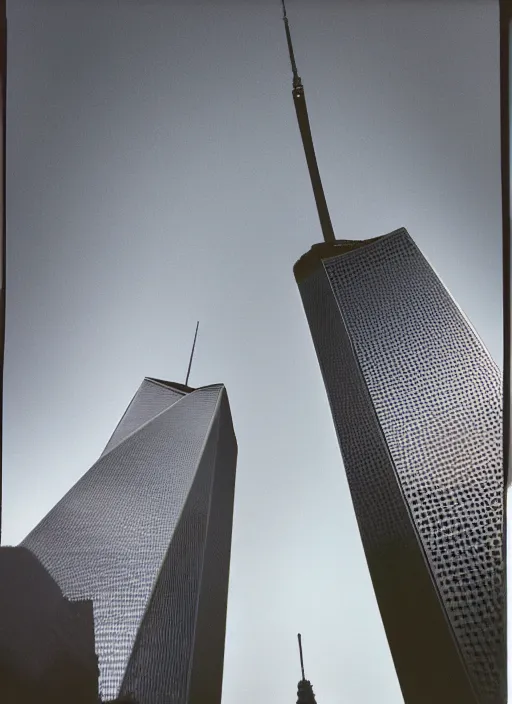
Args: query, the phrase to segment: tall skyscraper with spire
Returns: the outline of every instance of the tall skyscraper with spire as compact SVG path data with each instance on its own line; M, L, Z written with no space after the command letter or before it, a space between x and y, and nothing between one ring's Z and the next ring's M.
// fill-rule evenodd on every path
M146 377L97 462L91 468L22 542L53 578L67 600L92 602L96 653L98 658L100 695L103 701L129 697L139 704L220 704L221 696L237 448L226 389L220 384L198 388Z
M283 0L284 20L293 75L292 93L324 239L298 260L294 270L327 392L373 586L405 702L409 704L503 704L506 700L506 672L504 627L503 513L502 390L500 372L472 327L404 228L366 241L336 240L327 210L315 156L301 79L298 74Z

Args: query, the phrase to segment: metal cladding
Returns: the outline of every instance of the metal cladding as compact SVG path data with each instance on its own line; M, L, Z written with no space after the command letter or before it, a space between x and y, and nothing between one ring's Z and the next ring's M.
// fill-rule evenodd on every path
M373 585L405 701L409 704L501 704L505 702L504 577L502 554L503 504L503 479L500 372L477 335L404 228L367 242L343 241L316 245L293 267L325 383Z
M95 635L100 674L99 687L102 700L131 697L140 704L220 703L221 693L237 447L226 390L222 384L196 389L148 378L143 382L100 458L21 544L35 554L69 599L92 599L94 610Z

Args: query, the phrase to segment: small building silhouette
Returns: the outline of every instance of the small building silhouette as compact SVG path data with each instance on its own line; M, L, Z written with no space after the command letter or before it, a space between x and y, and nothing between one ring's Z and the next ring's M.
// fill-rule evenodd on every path
M65 598L58 585L35 556L25 547L0 547L0 686L2 701L19 704L70 704L98 704L98 664L94 644L94 626L92 601L73 602Z

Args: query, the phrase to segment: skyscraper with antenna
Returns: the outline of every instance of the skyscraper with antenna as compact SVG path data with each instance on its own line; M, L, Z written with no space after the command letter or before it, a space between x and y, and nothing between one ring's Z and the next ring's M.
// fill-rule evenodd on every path
M311 683L310 681L305 678L303 655L301 634L299 633L297 637L298 639L300 659L302 677L298 684L298 693L297 704L316 704L316 700Z
M477 334L404 228L364 241L336 239L329 217L314 151L303 86L297 70L286 9L282 0L285 29L293 76L292 94L320 221L324 242L315 245L295 263L294 272L323 376L369 570L395 667L406 704L503 704L506 700L506 669L504 627L503 512L502 392L501 374Z
M152 378L143 381L97 462L20 544L36 556L68 600L92 602L101 700L130 697L139 704L220 704L221 698L237 447L226 389L222 384L193 388L188 385L192 360L191 356L185 385Z

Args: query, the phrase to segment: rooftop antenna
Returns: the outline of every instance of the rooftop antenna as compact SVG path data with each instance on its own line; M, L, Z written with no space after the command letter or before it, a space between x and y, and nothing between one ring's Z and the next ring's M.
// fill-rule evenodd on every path
M297 70L286 9L285 1L282 0L283 16L293 77L293 88L292 93L298 122L313 190L323 236L326 242L334 242L336 238L333 229L325 198L318 167L313 143L302 81Z
M192 363L195 347L198 330L199 325L199 321L198 320L196 327L196 329L192 348L189 362L188 369L186 377L185 386L188 386L188 382L190 374Z
M303 657L303 653L302 646L301 635L300 632L297 636L298 640L300 657L301 667L302 679L304 682L305 678L304 668Z
M306 680L304 670L303 654L302 647L301 635L299 632L298 637L302 679L298 682L298 693L297 704L317 704L314 692L310 681Z

